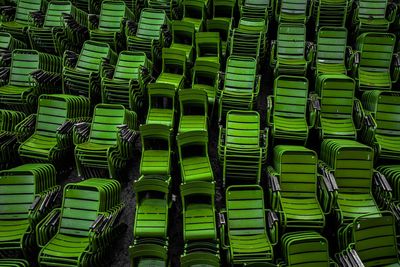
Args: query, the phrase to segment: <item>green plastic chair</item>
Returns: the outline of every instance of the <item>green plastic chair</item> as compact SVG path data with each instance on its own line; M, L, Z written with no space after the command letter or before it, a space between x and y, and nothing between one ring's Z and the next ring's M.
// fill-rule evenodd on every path
M69 155L73 147L72 132L72 127L74 123L87 120L89 112L89 103L88 99L83 97L57 94L51 95L40 95L37 114L32 114L17 125L15 129L22 136L26 136L27 140L21 140L21 144L18 149L19 156L26 160L31 161L48 162L56 164L66 164L65 157Z
M27 34L26 34L28 26L33 25L34 21L32 17L32 13L43 11L45 11L46 6L46 2L39 0L18 0L13 2L16 3L16 7L10 6L5 6L5 8L1 10L1 14L0 31L9 33L15 38L24 42L25 43L29 42Z
M267 172L267 180L270 202L272 208L279 216L281 225L284 230L293 229L302 229L306 228L311 229L322 230L326 224L324 213L318 201L317 189L321 179L317 171L318 158L316 152L301 146L279 145L274 147L273 161L273 165L268 167Z
M230 49L229 54L232 56L255 58L258 63L261 56L260 53L261 48L261 44L263 37L263 32L259 31L250 31L246 29L239 28L233 29L229 45L230 45Z
M227 61L224 83L222 92L220 93L219 104L219 119L224 120L226 115L229 110L252 110L256 103L261 83L261 76L257 75L257 63L256 59L249 57L242 57L230 56Z
M182 22L187 22L193 24L196 32L198 32L202 31L204 26L204 22L206 18L206 1L202 0L183 0L182 5L183 13Z
M227 50L228 42L230 35L231 31L233 28L233 24L232 20L217 17L217 18L212 19L208 19L206 22L206 28L207 32L218 32L220 36L221 44L221 49L223 58L227 57ZM213 1L214 4L217 1ZM230 1L228 1L228 4L230 4Z
M169 84L174 86L175 90L177 90L184 87L184 85L187 73L186 64L187 57L187 53L181 49L173 48L162 48L162 69L160 74L155 83L160 83Z
M220 63L222 58L222 50L220 36L218 32L197 32L195 36L196 48L196 63L198 60L203 61L210 61Z
M23 120L26 116L24 113L20 112L3 109L1 109L0 112L0 170L6 169L17 164L19 159L18 154L18 144L17 133L15 130L15 126Z
M376 214L377 218L372 218L367 215L360 216L353 221L345 230L342 238L346 241L343 243L347 246L339 259L346 255L351 262L358 262L358 263L368 267L377 266L399 266L400 262L397 251L396 222L394 216L389 212L384 212Z
M253 111L244 111L230 110L227 115L225 127L220 126L219 132L218 149L218 154L220 162L223 168L223 184L252 184L260 182L262 164L266 158L267 142L265 132L261 131L259 112Z
M273 245L270 240L269 234L273 232L266 229L268 228L272 229L275 225L276 221L269 220L270 214L266 215L267 211L264 207L264 200L263 191L261 187L257 185L239 186L229 186L226 191L226 218L221 212L221 241L223 249L227 250L227 263L231 265L247 263L264 263L273 261Z
M308 20L311 14L312 9L313 1L296 0L275 0L275 18L278 23L301 23L305 24Z
M127 7L124 1L106 0L101 2L101 9L99 17L93 16L89 17L89 21L90 39L96 41L106 43L110 46L113 50L118 52L122 50L126 47L125 26L129 21L134 21L135 17L131 10Z
M313 16L315 20L315 28L317 33L322 27L330 26L335 27L345 27L347 19L352 9L352 5L353 1L349 0L316 0L313 4Z
M238 3L240 14L240 18L256 18L263 19L266 21L270 20L272 18L272 14L273 8L275 1L273 0L240 0L242 1L238 1Z
M233 35L232 38L233 46L231 43L231 55L238 54L236 55L244 54L242 55L248 54L250 57L252 52L253 53L259 64L265 60L267 55L267 48L268 44L267 37L269 27L268 21L260 18L240 18L237 30L241 33L236 40L236 43ZM259 47L258 51L255 51L258 41L255 40L259 40ZM250 39L254 40L255 43L250 43ZM244 36L240 35L244 34Z
M11 63L12 52L17 49L26 49L27 45L23 42L13 37L10 33L4 32L0 32L0 67L9 67Z
M40 244L41 249L39 253L38 260L39 264L43 266L61 266L65 265L80 266L95 266L104 263L106 250L108 251L113 241L120 237L121 230L121 226L118 219L124 207L120 200L121 186L118 181L111 179L92 178L78 183L72 183L65 186L62 202L62 206L59 210L59 221L55 235L50 238L48 242L44 244Z
M218 91L219 93L218 87L221 79L219 73L220 67L220 63L214 62L208 60L204 60L203 61L204 57L198 57L193 68L192 83L192 88L198 90L203 90L207 92L208 102L211 106L211 111L213 111L215 104L218 100Z
M60 192L60 186L56 185L56 169L50 164L26 164L7 170L0 171L0 253L5 254L12 251L17 252L22 252L25 258L34 253L35 243L35 227L39 221L47 215L53 207L55 199ZM5 265L0 260L0 266L13 266L11 265Z
M66 49L77 51L79 50L74 47L81 47L86 37L84 33L79 31L79 27L75 24L75 28L68 26L66 17L68 16L70 21L72 20L81 27L86 27L88 23L88 14L82 10L78 9L69 1L50 1L47 7L46 14L39 14L35 15L36 19L38 22L34 25L29 26L28 30L28 34L31 47L39 51L62 56Z
M155 63L160 55L157 54L161 52L161 48L164 47L164 42L165 34L162 27L166 27L170 24L167 16L164 10L147 8L145 8L141 11L139 21L137 27L127 25L128 29L127 36L127 46L128 50L135 51L142 51L146 53L147 57Z
M158 83L153 83L148 85L148 90L149 104L146 121L146 124L160 124L168 126L171 130L174 128L175 118L175 96L176 92L174 86L170 84Z
M346 65L346 50L351 48L346 47L347 43L347 32L346 28L332 27L323 27L318 31L317 42L317 47L315 55L315 60L313 68L315 69L315 75L316 77L321 74L342 74L346 75L348 69Z
M274 80L274 95L268 96L267 103L267 125L271 128L272 142L275 143L275 140L291 140L305 144L308 140L309 128L313 127L313 122L307 123L306 112L308 101L308 82L307 78L292 76L280 76Z
M207 131L208 127L208 105L207 94L204 90L188 89L184 89L179 91L180 114L180 118L178 130L179 133L187 132L192 131Z
M34 50L25 50L17 49L12 51L11 64L9 71L9 76L6 84L0 87L0 103L9 109L30 113L35 111L38 97L42 94L59 92L59 85L61 78L62 63L60 58L53 55L38 52Z
M173 49L182 51L185 53L187 64L192 64L193 63L195 51L194 50L195 41L196 25L190 22L182 20L183 21L174 20L171 25L172 31L172 42L169 49ZM163 50L163 64L164 62L164 58L165 54L164 52L170 51L172 50ZM175 57L180 57L180 54Z
M393 53L396 39L394 35L390 33L364 33L357 38L356 51L351 59L350 64L352 64L352 74L357 83L357 86L360 91L373 90L391 90L393 84L399 79L400 67L399 55Z
M347 76L342 75L325 74L318 76L317 93L316 97L310 96L319 102L310 115L315 117L315 126L319 133L320 139L350 139L357 140L357 131L360 130L360 125L363 118L363 108L360 101L355 96L355 81Z
M140 133L142 148L142 152L140 164L140 171L139 171L141 175L171 175L172 161L172 138L171 131L170 127L164 125L150 124L145 125L140 125Z
M354 12L352 19L352 25L354 29L354 32L358 35L365 32L388 32L390 25L395 21L398 7L395 3L390 2L386 0L359 0L355 2Z
M181 172L182 182L184 183L188 183L196 181L207 181L209 182L214 181L214 177L208 153L208 136L206 131L189 131L191 132L179 133L177 135L177 142L179 159L179 163Z
M131 109L138 113L141 108L146 108L145 104L147 101L147 85L151 80L153 65L144 52L122 51L119 55L115 68L112 68L109 73L102 77L101 86L102 102L110 104L119 104Z
M326 179L334 180L335 185L331 193L333 196L334 214L340 224L349 223L358 216L370 213L375 213L380 210L372 194L372 180L374 173L373 165L374 161L374 154L372 148L352 140L336 139L329 139L323 141L321 145L320 170Z
M77 171L79 176L86 178L91 177L100 177L104 175L111 178L118 178L122 176L122 171L126 169L127 163L133 156L134 143L136 135L135 131L137 122L137 116L135 112L125 109L122 105L104 104L99 104L95 106L92 122L91 124L82 124L75 125L73 133L75 148L74 152ZM107 174L101 172L105 170Z
M274 72L275 77L282 74L289 75L294 75L305 76L307 72L309 62L312 60L311 53L311 44L306 41L306 28L304 24L299 24L281 23L278 27L278 31L277 40L272 42L272 45L270 59L270 65Z
M110 47L108 44L89 40L85 42L79 55L77 55L69 50L64 52L63 86L63 94L81 95L89 98L93 106L100 101L100 86L103 68L107 64L114 65L117 60L117 55Z
M366 116L363 122L363 128L360 135L363 142L374 148L375 156L381 159L391 159L398 160L400 156L400 149L398 141L400 137L398 134L399 130L399 117L400 111L399 107L400 99L400 94L396 92L391 92L374 90L363 93L362 101Z
M288 233L284 234L281 239L282 245L282 253L284 257L284 264L278 266L304 266L304 265L312 267L334 267L338 266L334 261L330 259L329 252L329 247L328 240L322 236L318 233L313 231L297 231L299 232Z

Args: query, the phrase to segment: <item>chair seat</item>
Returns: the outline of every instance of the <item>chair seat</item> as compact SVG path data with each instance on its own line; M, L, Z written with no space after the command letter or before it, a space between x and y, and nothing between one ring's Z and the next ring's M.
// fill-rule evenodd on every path
M390 78L390 73L385 71L373 70L374 69L369 70L361 67L358 72L359 84L360 88L365 88L378 89L376 90L383 89L390 89L392 85L391 76Z
M344 64L329 64L321 62L318 62L317 65L317 73L320 74L346 74L347 72L346 68Z
M237 235L233 236L230 236L230 242L231 254L233 254L233 262L264 262L272 259L272 249L271 245L268 240L267 234L259 234L257 235L250 235L244 236L246 235L241 236Z
M321 122L322 134L324 137L333 138L346 138L355 139L356 137L356 131L352 118L326 118L320 117Z
M136 213L135 237L156 237L165 238L166 233L167 225L168 210L166 200L162 199L147 198L142 201Z
M316 226L323 227L325 219L324 220L324 215L316 198L293 198L281 197L281 203L283 212L286 219L286 226L294 226L298 227L303 226L308 227L312 226Z
M179 132L197 131L195 130L203 131L207 131L207 117L202 115L185 115L180 118Z
M184 78L184 76L179 74L163 73L162 72L156 81L156 83L164 83L173 85L175 88L176 89L180 88L183 84Z
M46 245L42 250L39 257L44 256L48 256L64 258L71 258L78 259L82 253L84 253L87 249L89 245L89 238L85 237L66 235L58 233Z
M174 111L170 109L163 109L155 108L151 108L149 112L147 117L146 124L159 124L166 125L172 128L173 122Z
M29 220L27 219L24 219L20 220L0 220L0 243L2 242L19 241L22 237L27 231L29 227Z
M96 151L96 153L101 152L106 152L111 148L115 146L108 144L101 144L89 142L84 142L86 143L77 144L76 146L76 150L81 151L86 151L84 150L91 151Z
M170 173L170 155L169 151L163 150L145 150L143 153L141 165L140 169L140 173L144 175L149 174L157 174L161 175Z
M372 195L364 193L363 194L357 193L339 193L338 198L338 203L343 219L347 221L351 221L358 216L363 215L369 213L378 213L379 209Z
M190 61L191 61L193 52L193 46L185 44L176 43L172 43L170 47L171 48L184 51L186 55L186 59Z
M208 157L191 157L183 160L182 165L183 179L186 184L186 182L195 181L212 181L213 179L213 174L209 159Z
M30 151L41 154L49 154L50 150L56 147L57 143L56 138L49 137L36 134L34 134L22 144L19 149L21 151Z
M21 96L21 94L30 92L32 88L30 87L23 87L11 85L6 85L1 87L0 88L0 99L4 97L5 97L13 95L18 95L19 99Z
M185 224L184 228L185 234L185 240L205 240L209 239L214 241L216 237L215 222L215 217L212 206L209 204L190 204L186 207L185 214Z

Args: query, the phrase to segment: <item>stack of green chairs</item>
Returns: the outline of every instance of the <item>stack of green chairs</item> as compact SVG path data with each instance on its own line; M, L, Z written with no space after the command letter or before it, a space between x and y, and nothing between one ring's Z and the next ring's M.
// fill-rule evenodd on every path
M160 124L168 126L172 131L174 127L175 117L175 96L176 94L174 86L170 84L157 83L153 83L148 85L148 93L149 103L147 115L146 120L146 124Z
M218 63L207 60L203 60L204 57L198 57L193 68L192 83L192 89L203 90L207 92L208 102L211 106L211 111L214 111L214 106L217 101L218 88L220 81L220 74L219 76L220 64Z
M307 78L292 76L280 76L274 80L274 95L268 96L267 103L267 125L271 128L272 142L275 143L275 139L282 140L290 140L300 142L304 144L308 141L309 128L313 127L313 122L308 122L307 120L306 113L308 101L308 90L309 84Z
M221 240L222 248L227 250L227 261L230 265L249 263L265 263L273 261L273 243L270 241L276 242L276 237L277 233L275 216L271 212L267 212L264 207L264 200L263 191L261 187L257 185L240 186L229 186L226 191L226 220L224 213L220 214L221 232ZM267 224L269 229L267 231Z
M252 38L261 34L260 41L260 47L258 52L257 52L259 56L258 62L263 64L267 54L267 44L268 24L269 26L268 21L265 20L260 18L245 18L247 17L239 19L238 28L241 32L242 31L246 32L246 34L253 36ZM237 42L236 45L238 45Z
M64 164L69 162L65 158L71 152L73 147L72 132L73 124L88 119L90 105L88 100L85 97L56 94L51 95L40 95L37 114L32 114L25 119L15 127L21 138L28 137L25 141L21 140L22 142L18 150L20 156L27 160L31 161L48 162L56 164Z
M282 74L289 75L295 75L306 76L308 65L311 60L309 45L306 41L306 28L304 24L293 24L283 23L278 26L278 33L277 40L272 42L270 61L271 68L273 68L275 77Z
M97 104L94 109L93 119L91 125L82 123L74 127L75 158L78 175L85 178L92 177L101 177L102 171L106 170L106 177L115 178L121 177L121 171L125 169L128 161L133 155L134 143L136 135L135 131L137 120L137 116L135 112L125 109L122 105L110 104Z
M208 131L208 103L207 94L204 90L188 89L184 89L179 91L180 115L180 119L179 123L178 132L181 133L192 131Z
M144 244L135 244L130 246L129 249L130 259L130 263L132 267L146 266L163 267L169 267L168 251L168 247L160 245L151 243L146 243Z
M339 75L325 74L319 76L317 87L317 98L319 99L319 103L311 113L311 116L315 116L315 127L319 132L320 139L339 139L343 138L356 140L357 136L357 130L359 130L362 118L363 110L361 103L355 96L355 84L354 80L344 75Z
M14 165L18 160L18 151L17 134L15 131L15 126L23 120L26 116L24 113L16 111L7 110L2 108L0 111L0 144L1 142L0 149L0 170L7 169L10 165Z
M97 266L103 263L113 241L118 238L122 227L119 223L119 217L124 207L120 200L121 186L117 180L110 179L93 178L76 183L67 184L64 188L64 192L62 202L56 234L45 244L40 244L41 248L38 258L40 266ZM43 231L37 234L45 234Z
M393 84L399 79L400 67L400 62L397 54L393 54L396 38L394 34L388 33L364 33L357 38L356 50L358 51L353 54L353 59L351 63L355 62L352 67L352 72L353 76L357 82L358 89L362 91L369 90L391 90ZM391 61L394 55L395 60Z
M200 60L203 61L212 61L218 63L220 63L222 59L222 50L220 36L218 32L199 32L195 34L196 48L196 62Z
M55 54L62 56L65 49L70 49L74 47L80 47L82 46L86 36L76 28L77 29L70 28L66 22L64 16L69 15L79 25L86 27L88 21L88 17L87 13L80 10L73 6L73 4L69 1L50 1L48 5L46 13L42 19L44 22L36 25L29 26L28 33L31 47L36 50L48 53Z
M29 265L28 261L21 259L0 259L0 266L15 267L29 267Z
M230 43L230 49L229 53L231 56L246 57L252 58L256 59L257 63L261 60L259 58L263 56L260 53L261 47L261 43L263 40L263 33L259 31L250 31L240 28L233 29L231 38Z
M23 42L13 37L10 33L4 32L0 32L0 67L6 67L10 66L12 52L16 49L26 49L27 45Z
M166 56L166 52L173 52L170 49L178 50L179 50L185 53L187 63L191 65L194 59L194 55L195 53L194 49L195 41L195 26L193 23L185 21L179 21L177 20L172 22L172 42L169 49L164 49L163 50L163 68L165 63L164 58ZM177 59L181 56L179 55L173 57Z
M100 99L100 86L103 68L107 64L114 65L117 60L117 55L110 47L108 44L89 40L85 42L79 55L77 55L70 51L64 51L64 58L63 81L63 90L64 94L81 95L89 98L93 107Z
M62 64L61 58L53 55L38 52L34 50L23 50L17 49L12 52L11 64L9 72L8 83L0 87L0 103L10 109L31 113L35 110L38 97L42 94L59 92L59 85L61 76Z
M257 18L264 19L264 21L268 21L271 17L272 16L273 6L275 1L273 0L240 0L242 1L238 1L239 9L241 18Z
M311 14L313 1L295 0L276 0L275 5L275 18L278 23L301 23L305 24L308 20Z
M141 175L171 175L172 163L172 136L170 127L160 124L147 124L140 126L140 133L142 149L142 152L139 171Z
M281 239L282 247L282 253L284 260L279 266L293 266L328 267L334 267L338 266L335 262L330 259L329 252L329 247L328 240L322 236L318 233L313 231L298 231L300 232L287 233L283 235Z
M323 27L344 27L346 24L347 17L352 7L352 0L315 0L313 5L314 13L313 15L315 20L315 28L317 32Z
M180 189L182 201L183 224L184 250L182 257L185 258L192 258L200 254L205 256L202 263L206 266L210 266L209 258L213 262L219 262L219 241L217 236L216 213L214 202L215 192L215 186L214 182L196 181L191 181L180 185Z
M186 77L187 73L186 64L187 60L187 53L183 50L175 48L162 48L162 69L160 74L155 83L160 83L169 84L173 86L177 90L184 87Z
M120 52L116 66L103 76L101 84L102 103L116 104L120 104L137 112L138 113L141 108L145 108L144 102L147 102L147 85L151 79L153 67L152 62L149 60L144 52L121 51L123 52Z
M354 10L352 21L354 31L357 35L364 32L388 32L390 25L395 21L397 14L397 5L391 1L385 0L359 0L354 2L356 3Z
M347 74L346 58L347 40L347 32L346 28L340 27L323 27L318 31L317 42L317 46L315 54L315 59L313 68L315 71L315 75L316 77L321 74Z
M179 160L180 169L181 171L182 183L189 183L197 181L204 181L209 182L214 181L214 177L208 153L208 135L206 131L189 131L191 132L179 133L177 135L177 140Z
M384 183L379 186L375 186L375 193L375 197L379 199L383 204L386 209L391 210L394 214L398 215L400 212L400 190L398 177L400 172L400 165L382 165L377 168L377 170L382 176L379 178L386 177Z
M134 21L135 19L134 15L131 10L127 7L124 1L105 0L101 2L101 9L98 21L95 19L89 21L90 39L95 41L107 43L113 50L118 52L122 50L126 47L125 26L129 20Z
M393 92L373 90L364 93L362 97L362 101L366 115L361 136L363 142L374 148L376 157L383 159L391 159L396 160L400 159L400 128L399 124L400 116L399 118L400 110L399 106L400 100L400 94L397 92Z
M6 6L1 10L1 14L0 31L10 33L13 37L22 41L28 44L28 40L26 32L29 25L34 25L34 21L32 17L32 13L39 12L45 13L46 1L40 0L16 0L16 7Z
M326 180L330 179L333 190L333 192L324 195L324 203L333 200L333 212L340 225L352 222L352 220L361 215L378 212L379 208L372 194L372 180L374 173L373 167L374 159L374 154L372 148L352 140L336 139L329 139L323 141L321 145L320 169Z
M256 103L261 84L260 79L262 77L257 75L257 63L256 59L248 57L242 57L230 56L227 61L227 63L223 89L220 96L219 103L219 119L224 120L226 115L229 110L252 110Z
M355 266L350 263L356 263L360 266L374 267L383 266L399 266L400 262L398 254L398 247L396 235L396 221L393 215L389 212L384 212L381 214L376 214L377 218L371 218L371 216L365 215L355 218L353 222L347 227L343 233L339 233L341 242L342 240L343 251L336 255L341 266Z
M197 32L199 32L203 30L204 24L206 17L206 10L205 1L203 0L184 0L182 4L183 6L183 16L182 21L185 22L191 23L193 24L196 31Z
M160 10L165 12L169 19L174 20L172 19L176 19L180 16L177 13L177 9L178 11L181 7L182 2L177 0L146 0L145 2L147 7L154 10Z
M230 110L227 115L225 128L220 127L219 134L218 154L223 170L223 184L254 184L260 182L262 164L266 158L267 140L262 140L263 134L260 128L260 117L257 111L242 111Z
M278 214L281 226L284 230L291 229L302 229L306 228L311 229L322 230L326 224L325 219L324 212L320 205L318 200L317 189L321 179L317 171L318 156L315 152L302 146L279 145L274 147L273 162L273 166L269 166L267 172L267 178L270 203L273 210Z
M0 253L3 255L8 252L15 251L23 254L24 257L29 257L30 253L34 253L35 243L35 228L39 221L43 218L50 212L59 193L61 187L56 185L56 169L50 164L27 164L21 166L0 172ZM3 266L0 261L0 266Z
M132 27L128 25L127 42L127 46L128 50L138 51L142 51L146 53L147 57L152 60L155 64L157 60L162 55L157 55L162 51L159 51L161 47L164 47L164 41L165 34L162 28L168 27L169 21L165 11L156 9L144 8L141 12L139 21L137 27Z

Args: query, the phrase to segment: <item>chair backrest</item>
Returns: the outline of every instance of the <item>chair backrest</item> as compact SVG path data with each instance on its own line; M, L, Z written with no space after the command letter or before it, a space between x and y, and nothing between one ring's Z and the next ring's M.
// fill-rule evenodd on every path
M257 111L230 111L227 113L226 126L225 141L225 145L228 147L244 149L252 149L260 147L260 117Z
M162 51L162 72L165 73L171 73L185 75L186 69L186 54L183 50L170 48L163 48Z
M148 85L149 107L149 109L153 108L166 109L175 109L175 88L174 86L170 84L160 83L152 83Z
M145 8L141 11L141 12L136 35L141 38L158 40L160 36L162 25L166 23L167 19L167 18L166 14L164 10Z
M308 86L309 84L307 78L302 77L288 76L280 76L274 80L274 97L273 116L293 118L305 118L306 110L307 106L308 90Z
M386 15L386 10L388 1L386 0L359 0L358 3L358 17L361 19L367 20L376 19L385 19Z
M193 45L195 40L195 27L193 23L182 21L176 20L172 22L172 43L182 44L189 45Z
M264 234L266 235L266 223L263 191L261 187L257 185L251 185L247 186L231 186L226 189L226 204L227 214L228 234L231 236L242 236L246 235L248 236Z
M299 58L303 59L305 55L306 35L306 28L304 24L295 24L281 23L278 28L277 48L277 52L278 58L291 59L299 59Z
M217 75L220 68L220 64L219 63L206 60L196 60L195 66L193 68L193 75L192 80L193 84L191 85L198 84L203 84L211 86L214 86L217 81L217 79L218 75Z
M240 57L230 56L227 61L226 73L225 77L224 86L224 91L238 92L243 93L252 93L255 86L256 77L257 71L257 63L254 58L246 57Z
M72 12L73 5L68 1L51 1L48 5L44 22L43 27L49 28L56 27L63 27L64 25L64 19L62 14L64 13L69 14Z
M179 96L180 110L181 116L184 115L198 115L207 116L208 108L208 104L207 93L203 90L189 89L184 89L179 91Z
M165 125L157 124L148 124L146 125L140 125L140 136L141 138L142 150L166 150L171 151L171 132L169 127Z
M125 123L125 109L122 105L106 104L97 104L94 110L93 120L91 126L90 137L89 141L92 143L101 144L112 145L116 145L117 143L118 128L117 127Z
M400 105L399 107L400 94L396 92L388 92L380 91L382 92L377 91L374 95L377 97L374 99L376 102L376 110L375 119L377 126L376 133L379 134L391 136L399 136L400 132Z
M352 118L353 112L354 99L355 87L355 82L353 79L343 75L343 76L332 75L332 77L325 78L320 86L319 94L321 98L321 109L320 113L322 117L334 119L335 118Z
M301 146L279 145L274 148L274 168L279 174L281 190L281 194L283 197L304 198L316 198L317 182L317 164L318 158L316 152Z
M39 69L40 60L39 53L34 50L25 50L19 49L12 52L12 57L10 73L9 84L20 87L28 87L33 86L33 80L30 74L35 70Z
M140 71L140 67L147 67L147 58L145 53L143 52L125 51L121 51L115 69L113 78L119 80L126 80L135 79L135 80L139 79L141 70Z
M92 72L98 72L100 68L102 60L109 57L110 52L111 54L111 49L108 44L89 40L84 43L84 44L80 54L75 68L77 71Z
M181 160L185 158L202 156L208 158L208 133L205 131L188 131L190 132L179 133L177 136L177 142L178 146L179 156Z
M98 216L100 209L101 195L99 191L94 187L74 185L73 183L64 187L63 201L61 211L61 219L59 227L59 231L61 234L85 237L89 237L89 229Z
M360 62L359 64L360 68L372 69L374 71L382 71L389 72L392 60L392 57L396 40L395 35L390 33L365 33L358 37L357 42L357 50L361 51Z
M37 116L35 133L41 135L55 138L57 129L65 122L68 117L68 112L69 106L66 100L60 96L53 96L49 95L45 96L42 95L39 99L38 109Z
M42 6L42 0L18 0L15 15L15 21L22 24L28 24L30 20L30 13L33 12L40 11Z
M345 67L345 57L347 41L347 32L346 28L342 27L321 27L318 33L317 41L316 64L320 63L323 64L343 64Z
M116 0L110 1L107 0L102 2L101 7L99 22L99 27L98 25L99 30L111 32L118 32L122 30L121 27L121 23L125 16L125 12L127 8L124 1L114 1Z
M198 32L195 37L196 41L196 53L197 57L215 57L219 59L221 55L221 45L220 36L218 32Z
M261 40L262 36L262 32L252 31L245 30L241 28L238 28L233 30L232 36L230 44L230 55L234 56L247 57L252 57L258 59L260 52Z
M395 265L399 263L398 252L396 238L396 223L395 219L391 213L384 213L381 217L373 218L365 216L361 216L353 221L353 236L354 248L365 266L389 266L393 263Z

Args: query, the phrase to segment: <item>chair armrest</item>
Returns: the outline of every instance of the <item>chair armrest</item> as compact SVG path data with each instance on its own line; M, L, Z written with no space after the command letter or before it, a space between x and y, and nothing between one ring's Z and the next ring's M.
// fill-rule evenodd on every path
M339 189L337 185L336 180L333 174L331 173L326 165L320 161L318 165L318 166L323 178L323 182L329 192L337 191Z
M361 101L355 98L354 100L353 111L353 120L355 123L356 129L357 131L361 130L363 122L363 118L365 117L365 114Z
M33 26L38 27L42 27L44 23L45 17L45 13L44 15L42 11L33 11L35 12L30 12L29 17L32 21Z
M9 50L2 50L4 51L0 51L0 66L2 70L5 67L9 67L11 63L12 52ZM1 80L4 78L0 78L0 82L1 84ZM2 75L0 72L0 76ZM8 75L7 76L8 78Z
M385 208L390 206L392 202L392 188L391 186L384 175L379 172L375 170L374 169L373 182L373 186L372 191L375 198L379 203L379 207L381 208Z
M49 209L51 209L54 205L58 198L61 193L61 187L57 185L48 190L47 191L44 195L43 201L42 202L39 208L39 212L43 213L44 212Z
M346 252L346 257L347 255L348 259L352 264L354 266L364 267L365 266L362 262L362 261L359 256L355 249L351 248L349 248ZM354 244L350 244L349 247L352 247L353 245Z
M268 167L266 179L267 179L267 183L268 187L273 193L281 190L280 186L279 181L274 170L270 167Z
M79 55L72 51L68 50L66 50L63 55L63 66L66 67L74 68L76 66Z
M353 77L356 77L356 74L358 70L358 68L360 61L361 53L358 51L353 51L353 53L350 58L349 61L349 66L348 66L352 73Z
M30 74L35 81L37 83L42 86L46 86L61 87L62 81L62 77L61 73L51 72L39 69L34 71Z
M272 120L273 105L274 101L273 100L274 96L272 95L271 95L267 97L266 106L267 104L267 111L266 116L267 126L270 127L271 127L273 123Z
M134 130L129 128L128 125L125 124L123 125L118 126L118 147L122 157L125 159L128 159L132 157L133 152L136 140L138 137L138 133Z
M272 40L271 43L271 49L270 60L269 64L271 68L275 67L276 63L276 50L277 40Z
M78 123L75 123L73 127L73 142L75 145L83 143L88 141L90 132L91 124L87 122L82 122Z
M130 36L135 36L137 31L138 25L135 21L128 20L126 23L125 31L125 35L129 37Z
M400 73L400 58L399 54L395 53L397 54L393 54L391 68L392 68L391 72L392 78L392 82L395 83L398 81L399 81Z
M36 242L39 247L44 247L57 232L61 216L61 210L58 208L52 210L49 214L36 225Z
M398 7L396 3L392 2L388 4L386 11L386 17L389 22L389 23L393 23L396 19L397 11L398 11Z
M311 62L313 61L316 48L315 49L315 44L313 42L307 41L306 44L305 51L306 61L310 63Z
M388 192L392 192L392 188L391 186L384 175L377 171L374 171L374 180L377 186L381 187L384 191Z
M0 70L0 84L7 84L9 80L10 72L10 67L1 67ZM10 62L11 60L11 53L9 54L10 56Z
M347 71L351 70L352 67L352 63L351 62L354 52L351 46L346 46L345 55L345 63Z
M310 93L309 102L309 123L311 128L315 128L318 124L318 116L321 109L320 99L318 95L314 93Z
M225 230L226 224L225 216L226 212L227 211L223 210L219 213L218 214L218 224L220 231L221 244L223 249L227 249L230 247L227 243L226 245L226 234Z
M35 129L36 120L37 116L36 114L31 114L15 126L15 131L17 134L19 143L24 141L34 133Z
M99 18L100 16L96 14L88 14L88 26L89 30L97 29L99 25Z
M161 27L161 39L158 40L163 40L163 44L160 44L164 47L169 47L171 45L172 41L172 32L168 24L163 24Z
M369 128L376 129L377 125L374 118L373 118L372 114L369 113L364 116L364 120L363 121L365 125Z
M279 227L279 219L276 213L270 210L266 210L267 214L267 223L269 236L272 242L272 245L276 245L278 243L279 239L279 235L278 231Z
M104 78L112 79L115 71L115 66L111 65L113 64L104 63L102 64L101 73L101 77Z
M319 161L318 166L318 170L320 174L317 175L318 181L318 200L325 214L329 214L334 206L336 202L338 192L338 187L334 175L330 171L327 165L326 165L321 161Z

